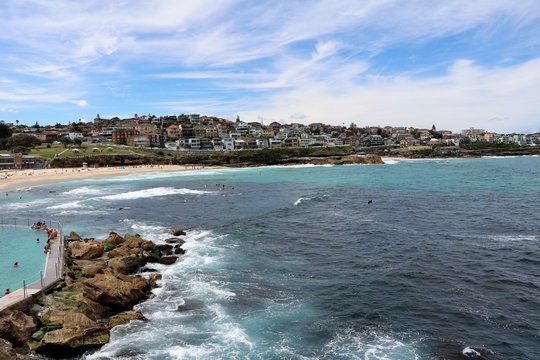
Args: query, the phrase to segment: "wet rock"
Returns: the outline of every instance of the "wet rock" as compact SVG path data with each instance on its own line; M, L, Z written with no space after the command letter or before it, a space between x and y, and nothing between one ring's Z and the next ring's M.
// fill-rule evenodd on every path
M169 238L164 241L168 244L176 244L183 245L185 242L185 240L175 237L171 238Z
M176 246L175 246L174 250L174 254L181 255L185 254L186 251L183 249L178 245Z
M173 246L168 244L158 244L160 245L156 245L156 248L163 254L167 255L171 255L172 253Z
M160 264L169 265L173 264L177 261L178 257L176 256L163 256L159 261Z
M157 272L157 270L153 268L145 267L144 267L139 270L142 272Z
M109 329L111 329L116 326L121 325L128 323L133 320L148 321L148 320L141 312L137 311L126 311L113 316L109 318L108 325Z
M160 274L152 273L154 274L150 274L149 278L150 286L153 288L157 287L157 281L161 280L162 279L162 275Z
M186 235L186 232L182 229L176 228L172 228L169 233L174 236L181 236Z

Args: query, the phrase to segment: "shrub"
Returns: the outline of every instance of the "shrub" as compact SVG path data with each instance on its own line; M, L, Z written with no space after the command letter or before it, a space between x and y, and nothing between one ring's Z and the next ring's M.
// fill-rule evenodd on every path
M108 243L104 245L104 251L107 252L112 250L116 248L116 245L111 243Z

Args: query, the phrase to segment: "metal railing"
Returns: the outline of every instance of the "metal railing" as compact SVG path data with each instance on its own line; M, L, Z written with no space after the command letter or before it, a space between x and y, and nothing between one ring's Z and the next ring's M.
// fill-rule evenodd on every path
M0 216L0 227L8 227L10 226L30 228L35 223L40 222L46 225L50 229L55 229L57 232L57 237L52 240L45 262L44 269L32 275L26 277L20 281L21 287L13 288L12 294L16 293L20 296L3 296L0 293L0 310L13 305L29 296L40 292L43 294L45 290L56 283L63 278L64 260L65 251L64 244L64 236L61 224L58 221L17 217L10 217Z

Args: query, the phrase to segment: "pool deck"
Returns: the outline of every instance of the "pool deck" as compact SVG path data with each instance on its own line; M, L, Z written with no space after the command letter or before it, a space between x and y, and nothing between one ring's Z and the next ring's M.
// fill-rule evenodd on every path
M7 295L0 297L0 312L9 308L21 302L31 296L38 293L56 283L63 277L64 255L64 238L63 233L59 228L59 233L56 239L51 241L51 245L49 253L47 255L45 267L42 280L39 280L26 286L26 290L22 288L14 291Z

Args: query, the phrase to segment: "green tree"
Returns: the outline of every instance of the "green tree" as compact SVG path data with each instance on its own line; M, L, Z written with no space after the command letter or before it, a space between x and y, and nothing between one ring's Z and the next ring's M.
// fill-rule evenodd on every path
M8 149L11 149L17 147L22 147L31 148L33 147L41 144L41 141L34 136L26 134L17 134L7 139L5 147Z
M3 139L11 137L12 133L12 132L11 128L2 121L0 123L0 139Z

